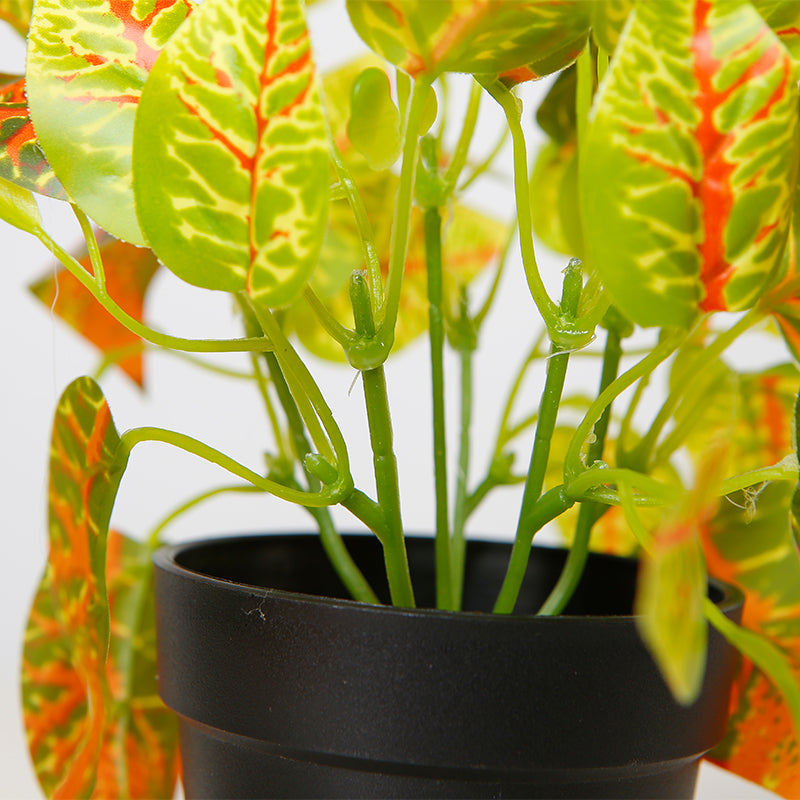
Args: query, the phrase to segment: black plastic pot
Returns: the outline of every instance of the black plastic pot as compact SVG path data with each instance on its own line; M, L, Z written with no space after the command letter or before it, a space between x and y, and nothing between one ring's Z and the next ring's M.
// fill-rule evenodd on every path
M700 701L686 708L674 702L637 634L631 612L636 562L592 555L585 578L564 617L530 617L554 583L564 559L563 551L535 548L516 615L503 617L481 613L491 608L508 560L507 545L473 541L468 548L465 613L372 606L342 599L345 595L315 536L282 535L214 540L163 549L155 557L160 692L165 702L180 715L185 792L188 798L527 797L691 798L700 757L723 737L735 652L712 630L704 690ZM409 543L409 557L420 604L433 604L433 547L427 538ZM383 585L381 548L372 537L349 537L347 546L374 586ZM732 620L739 617L742 599L734 590L714 585L710 594Z

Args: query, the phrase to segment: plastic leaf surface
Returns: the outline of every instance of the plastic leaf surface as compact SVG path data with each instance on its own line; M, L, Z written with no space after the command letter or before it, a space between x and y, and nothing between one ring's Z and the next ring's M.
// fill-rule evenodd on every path
M525 68L530 74L520 78L538 77L566 66L581 50L589 29L587 4L570 0L510 0L500 3L489 0L442 0L434 3L427 0L346 0L351 21L362 39L376 52L412 76L426 75L432 78L446 71L479 74L498 74Z
M20 34L23 36L27 33L33 6L33 0L0 0L0 21L6 22Z
M79 378L66 389L57 408L52 434L48 496L50 554L39 598L33 609L26 645L24 681L24 703L29 745L37 775L47 795L54 797L87 797L91 794L103 741L105 718L110 700L103 678L110 633L109 612L105 573L106 548L110 510L121 477L110 473L119 438L100 388L89 378Z
M103 228L122 240L144 244L135 213L131 181L131 152L134 118L144 82L164 43L189 14L191 0L92 0L83 3L76 0L36 0L28 47L27 88L30 111L39 140L48 160L73 200Z
M752 306L767 278L780 262L789 226L798 155L794 65L787 51L750 4L682 0L676 3L638 3L598 94L581 161L581 204L589 256L622 311L642 326L688 326L699 311L739 310ZM667 30L674 48L659 46Z
M65 191L46 160L36 137L28 111L24 78L19 77L5 80L0 79L0 176L26 189L62 200L67 199Z
M739 587L746 595L742 625L771 641L781 652L800 683L800 558L787 511L793 487L786 483L774 483L739 493L723 503L717 514L703 532L704 549L710 573ZM785 797L797 797L800 793L800 741L797 728L793 726L790 706L769 678L748 660L743 660L735 684L732 700L732 715L727 736L712 754L713 760L728 769Z
M50 273L30 287L34 294L49 308L99 349L109 361L115 361L138 385L143 386L142 340L118 322L104 310L80 281L65 269L60 269L55 276ZM138 320L142 321L145 294L159 265L152 251L134 246L105 235L98 238L105 270L107 291L125 311ZM89 257L84 253L78 260L91 274L92 268Z
M141 221L149 242L163 263L181 278L199 286L230 291L246 290L254 300L271 307L289 303L299 292L315 266L324 233L329 179L326 137L302 6L298 0L252 3L245 0L206 0L171 40L146 85L136 123L134 154L135 189Z
M640 615L639 628L642 638L652 653L676 699L685 704L693 703L701 689L706 660L707 626L703 613L703 605L707 590L707 577L699 535L699 528L711 508L710 486L715 479L712 469L708 469L682 506L664 519L654 532L652 550L643 555L637 589L635 612Z
M42 222L36 202L32 194L27 190L0 177L0 219L28 233L34 233L41 228Z
M592 35L596 43L610 53L614 51L625 24L634 6L635 0L594 0L590 5L591 13Z

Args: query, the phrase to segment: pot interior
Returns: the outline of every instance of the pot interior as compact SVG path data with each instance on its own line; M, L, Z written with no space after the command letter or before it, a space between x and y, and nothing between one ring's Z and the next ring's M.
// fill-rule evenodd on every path
M349 599L349 595L330 563L317 535L290 535L229 537L176 548L175 562L188 570L222 581L334 599ZM632 615L638 565L636 560L593 553L578 587L564 614L578 616L627 616ZM497 596L510 554L509 543L471 539L467 545L464 611L490 612ZM535 614L557 581L567 553L564 549L536 546L529 562L515 614ZM433 539L429 537L408 537L407 544L409 563L419 608L435 608L435 572ZM382 601L389 604L389 593L384 569L381 545L375 537L366 535L347 535L346 540L350 554ZM726 592L713 583L709 587L709 597L718 603Z

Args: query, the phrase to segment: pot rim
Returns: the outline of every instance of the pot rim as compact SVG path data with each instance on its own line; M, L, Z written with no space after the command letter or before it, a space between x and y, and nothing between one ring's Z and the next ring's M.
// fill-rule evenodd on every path
M356 610L360 609L407 617L432 618L493 619L510 625L535 620L541 624L557 620L593 621L611 624L629 624L643 618L638 614L581 615L500 614L478 611L455 611L426 607L407 608L386 604L373 604L355 600L267 587L214 576L182 565L178 560L183 553L200 548L222 546L226 544L274 538L320 539L318 534L300 530L270 533L256 532L199 538L176 544L162 546L153 553L153 563L158 569L252 598L254 594L279 598L285 601L331 608L340 607ZM712 599L717 607L725 614L744 603L744 596L739 588L708 575L709 588L714 589L718 596ZM635 558L591 551L590 555L594 560L639 561ZM512 541L471 536L466 542L506 545L510 546ZM367 532L341 532L345 539L357 538L372 539L373 535ZM406 540L432 539L428 534L406 534ZM569 550L564 547L534 544L538 550Z

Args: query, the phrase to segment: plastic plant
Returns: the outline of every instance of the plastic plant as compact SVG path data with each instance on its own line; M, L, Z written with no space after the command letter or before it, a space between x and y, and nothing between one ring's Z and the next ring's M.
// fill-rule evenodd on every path
M347 0L349 20L373 53L330 75L317 75L300 0L35 0L0 0L0 17L28 38L27 74L3 77L0 93L0 218L41 240L63 264L57 299L51 278L37 283L35 293L102 350L104 368L115 363L142 383L142 351L155 347L192 355L250 353L252 383L274 435L265 466L251 467L179 431L147 427L118 432L98 382L83 376L65 388L53 427L49 489L50 557L31 615L23 663L23 693L31 754L43 789L52 797L170 797L176 777L175 721L156 696L149 559L171 518L148 537L109 530L116 492L138 443L159 441L227 469L233 482L216 490L262 492L307 509L336 568L355 599L375 601L331 519L330 506L342 505L382 542L393 603L413 606L384 362L401 346L426 330L430 345L436 502L437 597L440 608L459 609L469 516L496 487L521 486L519 522L496 613L511 613L534 535L555 520L571 547L564 573L540 613L559 613L580 577L590 546L640 555L638 606L642 633L678 700L691 702L701 680L709 622L743 652L728 734L713 759L787 797L800 793L800 561L795 525L798 471L794 402L800 382L800 293L796 217L800 4L791 1L475 0ZM532 302L529 316L508 320L521 356L485 473L469 473L472 413L473 359L494 300L508 252L519 252ZM230 293L241 311L241 339L192 339L150 327L143 319L144 294L161 264L192 285ZM303 351L348 362L361 376L374 470L375 497L359 487L349 467L348 447ZM468 208L458 198L501 162L510 142L514 219L497 221ZM732 343L765 331L785 339L785 363L765 371L737 371L725 357ZM73 255L47 235L34 194L70 202L86 241L85 254ZM705 597L708 572L739 585L748 596L741 628L726 622ZM447 451L443 352L449 346L458 356L461 403L456 457ZM535 116L547 142L532 161L529 117L514 87L544 77L551 85ZM487 108L504 114L507 132L487 158L477 159L472 148L477 121ZM542 245L564 254L563 294L552 298L536 261ZM574 361L598 365L595 397L564 392L565 375ZM644 421L640 401L654 375L667 380L660 409ZM545 361L547 375L537 399L524 386L531 366ZM451 98L456 72L471 86L463 107ZM483 269L495 274L479 291L471 280ZM178 501L177 514L216 492Z

